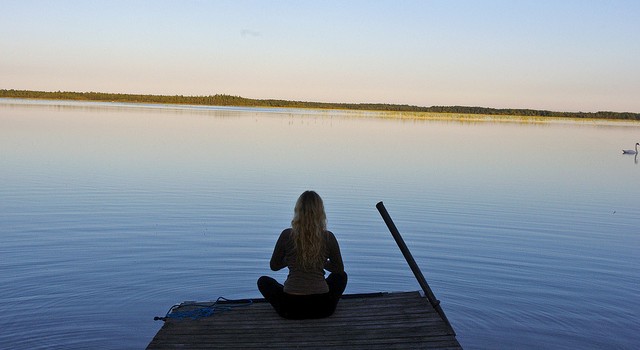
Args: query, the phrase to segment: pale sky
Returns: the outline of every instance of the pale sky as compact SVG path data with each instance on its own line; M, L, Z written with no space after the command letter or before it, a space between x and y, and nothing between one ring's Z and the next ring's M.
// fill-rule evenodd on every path
M178 95L231 94L250 98L334 102L409 104L418 106L449 105L543 109L559 111L595 111L640 112L640 0L602 0L408 1L370 1L182 0L68 1L0 0L0 89L87 91Z

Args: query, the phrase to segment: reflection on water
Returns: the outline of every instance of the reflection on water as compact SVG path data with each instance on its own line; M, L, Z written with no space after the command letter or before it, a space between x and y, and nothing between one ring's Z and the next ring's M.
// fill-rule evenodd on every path
M3 321L0 342L9 348L143 348L162 325L152 320L180 300L257 297L256 278L268 272L268 260L279 231L290 223L295 198L305 189L316 189L325 199L330 227L338 237L350 277L347 293L420 289L373 205L383 200L466 348L631 348L640 341L636 331L640 313L640 270L637 199L640 195L638 159L620 155L620 147L638 139L639 123L508 123L378 118L375 113L273 109L188 107L94 103L1 100L0 107L0 277Z
M633 155L635 165L636 164L638 164L638 155L637 153Z

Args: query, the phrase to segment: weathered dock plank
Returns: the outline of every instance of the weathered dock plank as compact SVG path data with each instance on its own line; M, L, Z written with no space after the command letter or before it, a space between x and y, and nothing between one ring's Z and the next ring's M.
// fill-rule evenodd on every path
M182 318L168 318L162 328L148 345L147 349L319 349L333 348L350 349L461 349L460 345L448 326L425 297L418 292L403 292L343 296L334 315L328 318L312 320L288 320L280 318L272 309L270 305L262 300L258 300L249 306L231 308L227 311L217 312L210 316L193 319L188 317Z

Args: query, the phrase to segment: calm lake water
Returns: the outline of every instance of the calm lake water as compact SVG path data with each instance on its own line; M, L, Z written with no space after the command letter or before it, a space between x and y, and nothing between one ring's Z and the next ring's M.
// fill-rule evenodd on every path
M346 293L420 290L418 285L374 206L383 200L466 349L633 349L640 345L640 166L635 158L620 153L640 140L640 123L592 122L518 123L384 118L374 113L275 109L186 107L0 99L0 314L0 344L6 349L143 349L163 324L152 317L163 316L170 306L180 301L259 297L254 281L265 273L284 280L285 274L269 272L268 261L279 232L289 225L297 196L306 189L315 189L324 199L330 227L340 242L350 281Z

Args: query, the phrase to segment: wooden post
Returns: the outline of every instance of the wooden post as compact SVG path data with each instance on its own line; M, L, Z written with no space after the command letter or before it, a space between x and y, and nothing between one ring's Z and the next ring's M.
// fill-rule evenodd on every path
M402 253L410 267L414 275L429 301L434 308L445 322L449 329L452 335L456 334L446 316L440 305L440 301L436 298L423 275L408 248L406 244L401 236L389 214L384 206L383 202L379 202L376 206Z

